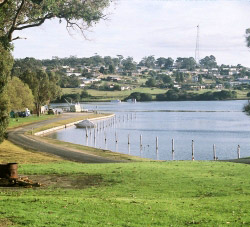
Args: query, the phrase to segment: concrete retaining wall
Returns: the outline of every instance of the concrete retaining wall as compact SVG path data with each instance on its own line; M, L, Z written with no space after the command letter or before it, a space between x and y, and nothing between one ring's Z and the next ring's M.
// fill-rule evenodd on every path
M82 121L83 120L79 120L79 121L74 122L59 126L52 128L42 131L34 133L35 136L39 136L47 134L55 131L69 127ZM94 118L88 119L92 121L96 120L99 120L111 118L115 116L115 114L110 114L112 115L101 117Z

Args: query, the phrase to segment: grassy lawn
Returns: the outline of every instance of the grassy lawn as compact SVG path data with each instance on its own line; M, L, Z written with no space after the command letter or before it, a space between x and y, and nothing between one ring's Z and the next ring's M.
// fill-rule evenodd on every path
M84 100L87 101L109 101L113 99L123 99L130 95L131 93L136 92L149 93L153 95L154 98L156 96L154 95L166 93L167 89L152 88L142 87L138 87L132 90L118 91L101 91L90 89L87 90L88 93L93 96L92 98ZM73 93L81 93L82 89L78 88L63 88L63 92L64 94ZM237 99L247 99L247 96L246 96L249 91L245 90L236 90L237 94ZM216 92L219 90L215 89L201 89L203 90L193 91L188 91L200 94L210 91L212 92Z
M160 94L162 94L166 92L166 89L151 88L139 87L132 90L118 91L102 91L90 89L87 90L88 93L94 97L85 101L109 101L113 99L123 99L130 95L130 94L134 92L149 93L153 95ZM67 88L63 88L63 92L64 94L71 93L81 93L82 89L78 88L74 89Z
M24 164L20 166L19 173L44 184L40 189L14 189L2 188L0 192L0 223L11 223L16 226L139 226L187 226L195 224L202 226L250 226L250 220L250 165L215 162L159 162L115 164L81 164L69 162L34 164Z
M249 91L245 90L235 90L237 93L237 99L247 99L247 96L246 96ZM206 92L217 92L220 90L214 89L201 89L203 90L193 91L189 91L195 93L202 94ZM225 90L227 90L226 88Z
M41 163L56 162L64 160L60 158L60 157L42 153L24 150L24 149L17 146L13 144L7 140L4 141L4 142L0 144L0 163L11 163L15 162L23 164L30 163L28 164L35 163Z
M10 120L9 124L8 129L11 129L17 127L22 126L35 122L43 121L48 119L57 117L59 116L53 115L42 115L39 117L35 116L37 115L33 115L29 117L19 118L10 118Z

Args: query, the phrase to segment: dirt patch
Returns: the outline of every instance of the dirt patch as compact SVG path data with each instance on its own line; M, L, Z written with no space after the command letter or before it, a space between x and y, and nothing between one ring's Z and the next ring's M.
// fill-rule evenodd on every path
M10 219L4 218L0 218L0 227L7 227L15 225L14 224L14 223L9 220Z
M103 179L101 175L83 175L79 176L57 175L29 175L28 178L32 180L34 182L38 182L41 184L41 188L45 188L49 187L56 188L63 188L82 189L87 188L93 186L98 186L103 184L104 183Z

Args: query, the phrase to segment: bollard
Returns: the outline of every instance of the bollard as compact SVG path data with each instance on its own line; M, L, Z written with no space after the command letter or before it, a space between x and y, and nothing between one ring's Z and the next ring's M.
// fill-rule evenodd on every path
M172 139L172 160L174 160L174 139Z
M194 140L192 140L192 161L194 161Z
M218 160L217 159L216 154L216 147L214 143L213 145L213 151L214 161Z
M156 151L158 154L158 137L156 137Z
M115 133L115 139L116 145L118 142L118 140L116 132Z
M240 159L240 145L238 145L237 150L238 159Z

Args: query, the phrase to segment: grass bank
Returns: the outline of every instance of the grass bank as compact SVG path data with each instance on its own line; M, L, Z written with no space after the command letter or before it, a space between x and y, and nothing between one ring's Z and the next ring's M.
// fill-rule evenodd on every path
M31 175L30 178L45 184L41 189L17 189L11 190L2 188L0 192L1 197L0 204L0 222L11 223L16 226L139 226L187 226L195 224L201 226L246 226L250 225L250 213L249 209L250 199L250 165L214 162L190 162L186 161L180 162L169 162L132 163L118 164L81 164L69 162L36 164L25 164L20 166L19 173L25 175Z
M8 129L12 129L18 127L24 126L35 122L38 122L54 118L59 117L61 116L59 115L42 115L39 117L35 116L37 115L32 115L32 116L21 118L10 118Z
M144 87L138 87L131 90L119 91L101 91L93 89L88 89L87 91L92 97L84 99L84 101L96 102L101 101L108 101L116 99L118 99L122 100L129 96L131 93L135 92L148 93L152 95L153 99L155 99L157 94L162 94L166 93L169 89L152 88ZM81 93L83 89L79 88L63 88L63 94L74 94ZM248 99L247 94L250 91L246 90L235 90L237 93L237 99L240 100ZM211 92L216 92L219 90L215 89L201 89L203 90L193 91L187 91L190 92L200 94L210 91Z

